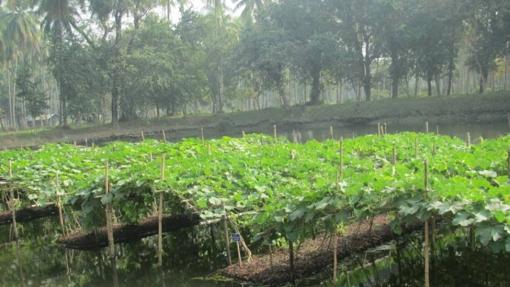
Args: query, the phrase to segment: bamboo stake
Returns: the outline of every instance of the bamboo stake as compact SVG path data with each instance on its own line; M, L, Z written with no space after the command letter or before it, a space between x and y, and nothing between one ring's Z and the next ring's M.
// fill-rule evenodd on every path
M167 142L167 138L166 135L165 130L162 130L163 143L164 141L166 143Z
M224 234L226 247L228 264L229 266L233 264L232 263L230 248L230 239L228 229L228 223L227 212L225 208L223 207L225 213L223 216Z
M275 125L277 124L273 125L273 135L275 140L276 140L278 135L277 134L277 125Z
M436 135L437 135L441 134L439 132L439 127L440 126L436 125Z
M429 133L429 123L427 120L425 123L425 129L426 133Z
M242 258L240 249L240 245L238 241L236 241L237 250L238 260L239 267L242 267Z
M144 141L145 141L144 131L142 129L141 131L141 140Z
M106 206L106 215L107 233L109 248L110 255L113 259L115 256L115 252L114 237L113 230L112 211L112 207L110 202ZM110 193L109 170L109 164L110 163L106 162L105 167L105 193L108 194Z
M426 287L430 287L429 264L429 255L430 257L429 250L429 225L428 218L425 222L424 229L424 251L423 249L424 255L424 282L425 282L424 286ZM428 195L428 163L426 159L424 162L424 178L425 196L427 199Z
M330 136L333 141L334 139L334 131L333 126L330 126Z
M87 148L88 144L88 140L89 139L85 138L85 145Z
M397 158L396 149L396 145L397 144L393 143L392 152L392 175L395 176L396 172L396 166Z
M202 144L205 145L205 140L204 131L204 127L201 127L201 136Z
M333 232L334 247L333 250L333 283L336 284L337 282L338 259L338 236L336 226ZM339 164L337 178L337 188L340 189L340 181L343 177L343 141L340 141L339 146L340 159Z
M64 218L63 213L61 200L61 196L59 192L60 191L60 187L59 172L57 172L56 177L56 185L57 201L57 205L59 213L59 220L63 235L65 236L66 235Z
M381 136L381 123L378 122L377 124L378 136Z
M471 146L471 136L470 132L467 132L466 136L467 142L467 147L470 148Z
M9 206L11 210L12 216L12 225L14 232L14 238L17 242L18 238L18 234L16 216L15 199L14 192L14 191L11 187L10 192L10 198L9 202L10 202ZM12 165L13 163L11 159L9 162L9 176L12 180L13 174L13 169Z
M163 250L162 229L163 207L164 193L161 191L159 195L159 199L158 218L158 266L162 267L163 263L162 258ZM162 156L161 167L161 180L164 181L165 179L165 169L166 165L165 161L166 157L165 155Z
M386 121L383 126L384 128L384 135L388 134L387 133L387 128L388 126Z

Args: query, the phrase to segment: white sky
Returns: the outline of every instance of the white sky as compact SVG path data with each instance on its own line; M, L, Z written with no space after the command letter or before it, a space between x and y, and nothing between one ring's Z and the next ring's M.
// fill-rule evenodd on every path
M206 12L207 6L206 4L207 0L191 0L189 5L187 6L192 8L193 10L202 12ZM224 0L227 8L228 13L234 15L240 15L241 11L234 11L234 9L236 5L234 4L235 0ZM179 11L178 7L174 7L173 11L172 12L172 18L174 23L178 22L179 16ZM166 9L163 7L161 7L158 12L162 15L166 15Z

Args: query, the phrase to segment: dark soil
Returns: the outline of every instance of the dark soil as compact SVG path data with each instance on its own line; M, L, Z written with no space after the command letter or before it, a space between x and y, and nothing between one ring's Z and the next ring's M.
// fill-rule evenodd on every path
M122 243L136 241L146 237L152 236L158 233L158 217L150 217L137 224L120 224L114 226L114 243ZM80 232L63 237L58 240L58 243L69 249L86 250L91 250L108 247L107 230L104 226L94 231L86 233ZM170 232L180 230L180 229L192 227L200 223L200 216L196 214L189 215L179 215L163 216L163 232Z
M58 209L56 205L49 205L42 207L27 207L16 211L16 221L20 223L27 222L38 219L43 218L56 216L58 213ZM0 225L4 225L12 223L12 211L2 211L0 214Z
M254 256L251 262L245 262L242 267L237 264L228 267L221 271L222 275L245 282L252 282L271 286L284 284L291 281L291 276L288 249L274 251L272 255L268 255ZM365 221L348 226L343 234L338 236L338 253L339 265L342 259L354 254L359 253L386 243L394 239L394 235L389 225L389 219L385 216L381 215L374 218L372 229L370 231L370 221ZM331 267L333 262L333 243L330 236L324 236L324 235L304 242L296 253L295 270L295 279L305 278ZM419 229L421 225L409 227L409 231Z

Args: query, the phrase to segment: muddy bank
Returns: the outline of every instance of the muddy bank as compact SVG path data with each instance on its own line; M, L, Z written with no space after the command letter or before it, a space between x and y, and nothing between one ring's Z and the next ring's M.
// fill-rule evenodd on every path
M0 134L0 148L12 148L22 146L32 146L51 142L86 143L100 143L115 140L140 140L142 130L146 138L163 138L162 130L165 130L166 138L171 141L200 135L200 127L204 127L205 137L232 136L239 136L241 131L271 133L275 123L281 133L289 134L295 129L308 138L308 130L321 129L333 125L342 135L353 134L363 134L374 131L378 122L386 122L392 131L423 130L425 120L429 122L432 130L438 125L441 131L447 131L457 126L465 127L478 126L483 130L493 129L499 134L510 131L508 116L510 109L510 93L499 93L490 95L453 97L438 97L411 99L382 100L366 103L350 103L339 105L309 106L299 106L288 109L280 109L274 108L258 111L242 112L204 116L192 116L181 118L168 118L149 121L134 121L120 123L116 128L110 125L72 129L56 129L34 133L4 135Z
M245 262L241 267L237 264L227 267L219 272L223 275L241 281L274 286L283 284L291 281L291 274L289 264L289 255L287 250L278 250L272 254L266 255L254 256L251 262ZM373 226L369 220L348 226L342 236L338 236L338 251L339 265L347 257L381 245L394 240L394 235L390 227L390 221L385 215L374 217ZM318 238L305 241L296 253L295 258L295 279L301 279L306 278L316 273L323 272L333 264L333 243L331 237L319 236ZM417 230L422 226L418 223L417 225L408 227L407 231Z

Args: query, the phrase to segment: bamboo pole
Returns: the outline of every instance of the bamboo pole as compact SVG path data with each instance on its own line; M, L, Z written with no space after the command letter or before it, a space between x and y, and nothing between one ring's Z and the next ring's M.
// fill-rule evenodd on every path
M166 143L167 142L167 138L166 135L165 130L162 130L163 143L164 141Z
M232 263L230 248L230 239L228 229L228 221L227 212L225 208L223 207L225 214L223 215L223 219L224 235L226 247L228 264L229 266L233 264Z
M425 123L425 129L426 133L429 133L429 123L427 120Z
M468 148L472 147L471 146L471 136L470 132L467 132L466 137L467 142L466 143Z
M141 140L144 141L145 141L144 131L142 129L141 131L141 135L140 133L141 137Z
M241 254L240 245L238 241L236 241L237 253L238 257L238 261L239 267L242 267L242 258Z
M107 232L108 242L110 255L113 259L115 256L115 249L114 238L113 229L112 208L111 203L107 203L106 208L106 218ZM109 170L109 164L107 161L105 164L105 193L108 194L110 193Z
M441 134L439 132L439 127L440 126L436 125L436 135L437 135Z
M397 144L393 143L392 152L392 175L395 176L396 172L397 153L396 152L396 145Z
M334 131L333 126L330 126L330 136L333 141L334 139Z
M333 231L333 238L334 242L333 249L333 283L336 284L337 282L338 259L338 233L335 225L335 229ZM340 181L343 177L343 164L344 166L343 157L343 141L341 140L339 144L339 149L340 157L338 170L337 177L337 188L340 189Z
M429 255L430 257L429 250L429 225L428 218L425 222L424 227L424 250L423 248L424 256L424 286L426 287L430 287L430 276L429 271L430 269L429 264L430 266L429 260L430 262ZM428 195L428 171L429 173L428 166L428 162L426 159L424 162L424 186L425 196L427 199Z
M384 135L388 134L387 133L388 126L386 121L385 123L384 121L384 126L383 124L384 130Z
M10 192L10 198L9 202L10 202L9 206L11 210L12 216L12 228L13 226L15 240L18 241L18 234L16 216L16 212L14 191L11 187ZM9 176L12 181L13 173L13 169L12 165L13 163L11 159L9 162Z
M381 123L378 122L377 125L378 136L381 136Z
M65 237L66 234L65 227L65 223L63 214L61 198L60 191L60 185L59 172L57 172L56 177L56 188L57 200L57 204L59 215L59 220L62 232Z
M162 259L163 249L163 244L162 235L163 229L162 224L163 212L163 208L164 194L161 190L159 196L158 221L158 266L162 267L163 263ZM161 181L165 181L165 174L166 162L165 164L166 156L164 155L162 156L161 165Z
M273 126L273 135L275 140L276 140L278 135L277 132L277 126L275 123Z

